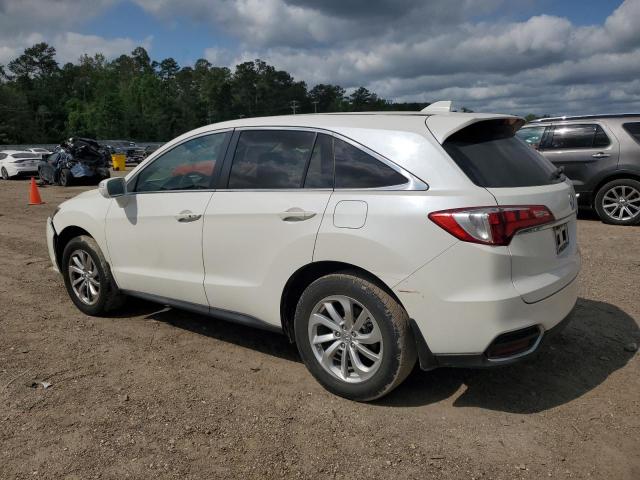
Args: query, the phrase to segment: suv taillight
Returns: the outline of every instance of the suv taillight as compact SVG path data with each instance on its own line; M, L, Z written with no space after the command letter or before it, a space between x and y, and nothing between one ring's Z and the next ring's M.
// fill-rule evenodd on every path
M496 246L507 246L517 231L546 224L556 220L547 207L542 205L528 205L524 206L483 207L463 208L439 211L430 213L429 218L439 226L457 238L463 241Z

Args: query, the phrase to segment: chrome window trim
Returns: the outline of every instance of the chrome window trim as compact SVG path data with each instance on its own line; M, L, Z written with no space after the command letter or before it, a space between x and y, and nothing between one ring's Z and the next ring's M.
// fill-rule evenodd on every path
M137 180L138 175L166 153L183 144L193 139L214 134L250 130L282 130L305 131L316 133L322 133L346 142L370 155L406 178L407 183L382 187L360 188L282 188L260 189L233 189L223 188L149 191L142 192L128 191L124 195L155 194L159 193L210 192L259 192L326 191L336 191L340 192L349 191L425 191L429 189L429 185L414 175L377 152L350 138L333 131L317 127L276 126L270 125L268 126L245 126L208 131L195 134L168 148L157 151L142 168L134 173L131 178L126 180L127 187Z

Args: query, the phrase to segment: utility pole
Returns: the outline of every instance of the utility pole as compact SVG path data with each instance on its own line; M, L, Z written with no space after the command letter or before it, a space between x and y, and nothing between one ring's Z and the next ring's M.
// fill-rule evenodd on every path
M314 106L314 113L317 113L317 106L319 102L320 101L312 101L312 102Z
M299 103L297 100L292 100L290 103L291 108L294 115L296 114L296 111L300 104Z

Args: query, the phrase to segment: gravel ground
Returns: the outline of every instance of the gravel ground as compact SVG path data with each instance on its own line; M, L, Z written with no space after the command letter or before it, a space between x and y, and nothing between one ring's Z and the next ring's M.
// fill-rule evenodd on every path
M27 207L27 181L0 181L0 479L40 478L71 479L102 478L367 478L508 479L573 478L640 479L640 364L631 344L640 342L640 227L609 227L588 216L578 222L584 263L576 317L572 324L534 359L501 369L414 371L402 386L375 404L357 404L326 393L307 372L294 347L284 337L135 300L111 318L91 318L80 313L68 299L60 277L50 269L44 234L45 220L57 204L88 187L40 188L46 205Z

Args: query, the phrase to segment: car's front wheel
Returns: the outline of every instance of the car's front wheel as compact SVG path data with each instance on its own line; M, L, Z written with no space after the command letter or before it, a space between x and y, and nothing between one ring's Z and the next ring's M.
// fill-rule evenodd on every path
M595 208L601 220L606 223L621 225L634 225L640 222L640 182L633 179L617 179L603 185L598 192L595 199Z
M402 382L411 371L416 361L415 345L406 311L391 295L378 285L354 273L338 273L325 276L315 281L305 290L298 303L295 316L295 336L299 351L307 367L316 379L328 390L338 395L357 401L369 401L384 396Z
M79 236L74 238L65 246L62 257L61 269L67 291L75 305L86 315L98 316L118 307L122 304L124 298L117 288L109 267L99 247L93 238L86 236Z
M2 177L2 179L7 180L11 179L5 167L1 167L3 168L0 171L0 173Z

